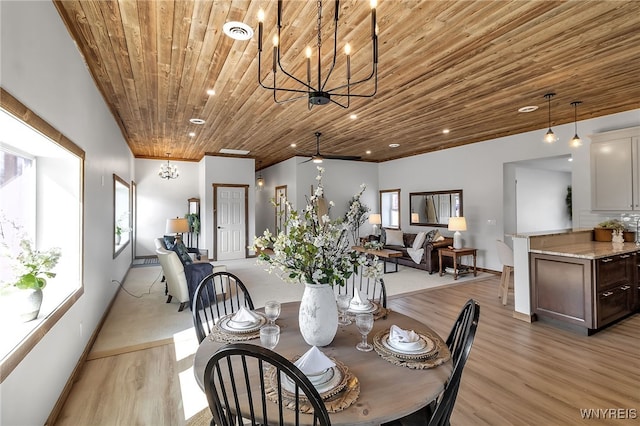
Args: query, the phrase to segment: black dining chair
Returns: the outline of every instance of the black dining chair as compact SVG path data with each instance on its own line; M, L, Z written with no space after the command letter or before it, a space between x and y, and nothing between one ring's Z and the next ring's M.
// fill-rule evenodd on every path
M200 282L195 291L192 302L192 313L195 331L199 342L202 342L211 331L216 321L223 316L234 313L244 306L248 309L253 310L254 306L250 295L246 287L237 276L229 272L223 271L219 271L208 275Z
M272 350L260 346L244 343L233 343L220 348L207 362L204 375L205 392L213 417L211 425L226 426L236 425L241 426L247 421L254 425L281 425L285 423L299 425L302 420L305 424L313 418L313 425L327 426L331 424L326 407L318 392L306 376L290 361ZM290 388L286 396L282 385L286 380Z
M369 299L386 308L387 304L387 298L386 289L384 281L381 277L375 278L371 277L367 277L362 274L362 267L359 267L358 271L346 280L344 286L334 285L334 292L336 295L341 294L350 294L353 298L354 292L354 288L358 288L361 293L365 293Z
M453 410L461 380L462 372L470 353L479 321L480 306L475 300L471 299L466 302L452 328L446 342L451 354L453 368L444 390L435 401L418 411L400 419L385 424L382 426L411 426L415 425L442 426L448 426L451 414Z

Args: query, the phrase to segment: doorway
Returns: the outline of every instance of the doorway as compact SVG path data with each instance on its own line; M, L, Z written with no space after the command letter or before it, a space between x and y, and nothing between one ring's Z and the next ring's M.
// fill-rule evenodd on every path
M219 261L242 259L248 257L248 250L247 246L248 236L248 185L222 184L213 184L213 202L214 210L213 214L214 226L214 248L213 259Z

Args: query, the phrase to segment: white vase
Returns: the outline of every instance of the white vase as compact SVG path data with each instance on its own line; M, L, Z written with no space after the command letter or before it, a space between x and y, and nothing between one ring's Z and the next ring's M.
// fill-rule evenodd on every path
M338 326L338 312L334 292L332 286L328 284L312 284L306 283L301 301L299 311L299 328L302 335L307 344L314 346L326 346L332 342L337 332Z

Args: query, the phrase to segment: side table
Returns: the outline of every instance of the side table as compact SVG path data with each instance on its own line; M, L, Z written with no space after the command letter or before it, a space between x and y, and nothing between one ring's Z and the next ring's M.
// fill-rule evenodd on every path
M443 256L445 256L453 258L454 280L457 280L459 275L465 274L471 271L459 272L458 258L465 256L473 256L473 270L474 276L477 276L476 261L477 249L473 248L462 248L458 249L450 248L442 248L438 250L439 256L439 275L443 276L445 272L443 269L443 261L442 263Z

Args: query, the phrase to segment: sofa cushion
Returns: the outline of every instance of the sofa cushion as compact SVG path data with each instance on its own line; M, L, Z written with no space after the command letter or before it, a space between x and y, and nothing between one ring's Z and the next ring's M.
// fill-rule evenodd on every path
M392 230L388 229L390 230L386 230L386 245L405 246L403 238L403 232L400 230Z
M416 236L413 243L412 248L416 250L421 248L425 241L426 237L426 232L419 232Z

